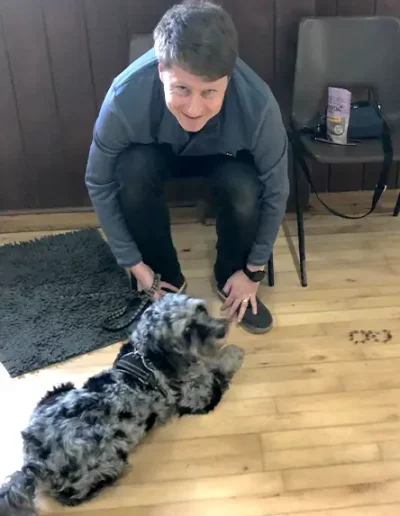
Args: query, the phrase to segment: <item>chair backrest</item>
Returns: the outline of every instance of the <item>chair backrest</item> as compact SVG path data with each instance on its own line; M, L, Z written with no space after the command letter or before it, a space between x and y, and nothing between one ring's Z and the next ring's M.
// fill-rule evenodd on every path
M390 125L400 123L400 19L382 16L366 17L351 17L315 17L302 19L299 28L292 108L292 123L296 129L307 125L317 114L326 95L328 86L352 88L365 88L371 91L382 108L382 112Z
M145 53L152 48L153 44L153 36L151 32L147 34L136 34L131 37L129 48L129 64L138 59L141 55Z

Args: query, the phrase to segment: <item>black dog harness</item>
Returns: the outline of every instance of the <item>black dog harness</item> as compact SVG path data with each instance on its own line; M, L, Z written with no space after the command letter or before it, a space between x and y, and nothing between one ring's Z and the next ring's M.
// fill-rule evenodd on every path
M138 351L134 351L124 355L114 362L114 368L128 375L144 387L159 391L167 398L167 393L163 386L159 382L153 370L146 362L143 356Z

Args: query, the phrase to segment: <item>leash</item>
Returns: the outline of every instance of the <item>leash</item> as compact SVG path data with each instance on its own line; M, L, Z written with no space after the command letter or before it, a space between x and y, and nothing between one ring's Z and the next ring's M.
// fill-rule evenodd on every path
M101 324L103 329L115 332L126 328L143 312L149 302L154 302L154 296L160 288L161 276L155 273L151 288L147 291L133 291L126 305L120 308L105 318Z

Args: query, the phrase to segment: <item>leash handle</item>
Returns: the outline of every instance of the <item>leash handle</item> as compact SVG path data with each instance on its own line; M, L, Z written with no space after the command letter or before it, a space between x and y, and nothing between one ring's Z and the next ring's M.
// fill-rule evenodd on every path
M128 327L144 309L148 302L154 302L154 296L160 288L161 281L161 277L159 274L155 274L151 288L147 291L134 291L131 298L127 301L126 305L118 309L104 319L101 325L104 330L116 332L122 330ZM119 323L117 321L121 320L128 312L133 311L129 314L128 318ZM139 305L137 306L138 301L140 301Z

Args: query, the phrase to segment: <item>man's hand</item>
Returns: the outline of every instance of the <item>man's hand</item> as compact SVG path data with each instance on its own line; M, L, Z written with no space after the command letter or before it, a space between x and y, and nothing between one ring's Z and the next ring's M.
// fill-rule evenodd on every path
M137 281L137 287L138 291L143 291L147 292L151 289L154 279L154 273L152 269L142 262L141 262L135 266L131 267L130 270L135 277ZM173 286L168 283L161 281L159 290L155 294L153 297L154 299L158 299L166 293L161 290L165 288L177 293L179 289Z
M252 281L248 278L244 272L240 270L234 273L228 280L223 288L223 290L228 296L222 308L227 311L227 315L230 320L239 309L238 318L238 322L240 323L250 302L252 308L253 314L257 315L257 306L256 295L259 285L259 284Z

